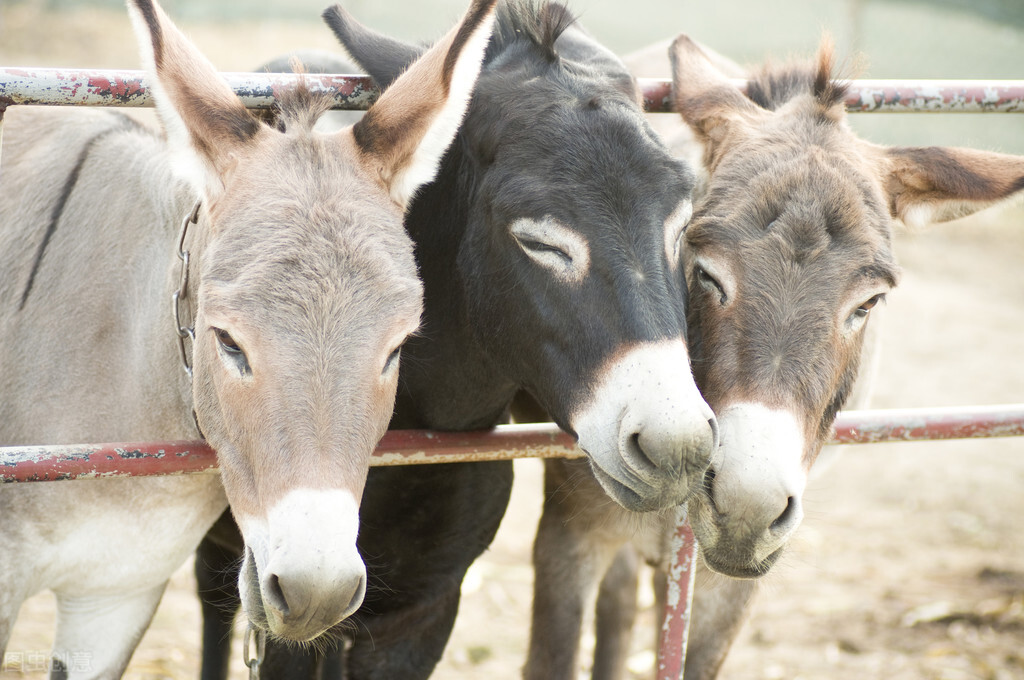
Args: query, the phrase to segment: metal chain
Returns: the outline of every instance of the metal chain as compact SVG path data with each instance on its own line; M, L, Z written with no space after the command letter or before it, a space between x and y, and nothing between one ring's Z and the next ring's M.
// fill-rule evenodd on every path
M181 268L179 278L179 289L172 294L172 308L175 328L177 333L180 355L185 371L191 380L193 374L188 353L184 342L187 337L193 344L195 339L194 324L186 325L182 322L181 309L181 301L186 298L188 292L190 253L184 249L184 244L189 225L198 223L198 217L201 204L201 200L197 200L190 212L186 215L182 222L178 238L177 255L181 262Z
M266 631L255 627L250 623L245 634L243 650L243 658L246 665L249 669L249 676L250 680L259 680L260 667L264 659L266 639ZM253 657L250 656L250 642L254 640L256 655Z

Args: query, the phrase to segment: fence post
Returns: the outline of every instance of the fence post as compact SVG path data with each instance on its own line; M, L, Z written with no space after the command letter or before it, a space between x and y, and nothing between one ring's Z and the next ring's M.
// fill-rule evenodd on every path
M7 106L4 96L0 96L0 167L2 167L2 158L3 138L4 116Z
M666 601L657 654L657 680L683 680L690 622L690 615L696 570L697 544L687 516L687 507L684 503L676 508L676 525L670 544L671 554L666 586Z

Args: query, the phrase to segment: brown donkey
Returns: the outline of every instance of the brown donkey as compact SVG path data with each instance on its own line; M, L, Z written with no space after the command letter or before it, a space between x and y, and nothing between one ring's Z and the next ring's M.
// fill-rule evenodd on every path
M461 23L408 70L357 125L326 136L311 130L329 103L301 86L281 100L283 130L269 128L248 112L208 63L151 0L132 0L129 6L165 135L112 111L10 111L0 182L0 443L13 444L196 438L202 432L217 451L222 474L9 485L0 490L0 655L25 597L48 588L58 597L54 677L115 678L122 674L162 595L166 582L230 501L246 542L240 584L247 616L258 627L292 641L309 641L358 609L366 588L366 571L356 547L358 507L372 452L393 413L400 347L419 324L423 294L402 214L418 187L431 179L464 114L493 24L493 0L475 0ZM173 327L167 307L174 291L176 318Z
M765 69L754 77L744 96L693 41L682 35L671 47L675 106L703 146L706 185L686 232L682 258L689 285L689 337L695 377L721 425L721 445L706 475L703 490L689 502L690 518L707 568L738 579L708 579L698 584L686 680L714 678L739 627L756 580L774 565L802 518L801 500L809 470L829 436L836 413L848 399L857 376L871 311L897 282L898 272L891 246L891 230L896 222L921 225L967 215L1024 189L1024 158L956 148L886 148L858 139L845 124L844 86L832 80L832 50L826 45L812 64ZM533 628L527 678L575 678L582 612L594 604L596 586L622 546L631 539L648 561L666 567L670 517L660 514L630 515L603 500L599 490L576 461L551 461L547 468L547 496L535 549L536 579ZM599 606L599 636L594 678L619 678L624 660L612 620L604 620ZM626 555L616 561L615 577L629 571Z

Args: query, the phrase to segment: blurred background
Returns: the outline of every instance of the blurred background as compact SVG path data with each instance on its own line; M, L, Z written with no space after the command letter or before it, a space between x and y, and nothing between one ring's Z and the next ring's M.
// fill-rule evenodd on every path
M874 78L1020 78L1024 54L1024 3L1020 0L711 0L701 3L690 0L571 0L568 4L578 13L584 26L620 55L683 32L742 63L759 63L767 54L779 59L813 52L824 30L831 33L852 74ZM138 62L121 3L116 0L0 0L0 62L6 65L73 66L133 68ZM190 29L194 38L223 70L248 70L281 52L302 47L332 48L335 43L318 17L331 0L167 0L164 5L174 19ZM879 142L908 144L953 143L1024 153L1024 116L996 116L979 119L977 114L931 114L927 116L857 116L853 123L864 135ZM366 24L411 41L429 41L443 33L465 7L463 0L347 0L345 6Z
M789 554L766 579L764 591L723 672L728 680L865 680L1020 680L1024 672L1024 438L1006 440L884 445L851 448L807 491L808 516ZM621 55L683 32L746 65L813 53L824 31L831 33L850 75L874 78L1024 79L1024 0L629 0L573 0L569 3L592 34ZM1024 213L1018 206L896 237L896 250L905 274L887 304L884 351L874 405L884 408L1024 402ZM435 677L445 680L518 679L526 647L532 576L528 555L539 510L541 466L537 461L517 461L514 498L494 546L470 571L455 634ZM0 65L138 69L136 46L122 4L116 0L0 0ZM164 0L168 13L222 71L246 71L280 53L299 48L334 49L335 42L318 18L328 0ZM1024 155L1024 114L931 114L851 114L850 123L869 141L898 145L952 144ZM199 624L190 564L177 573L126 677L134 679L197 678ZM430 41L446 31L465 6L464 0L346 0L345 4L365 24L411 41ZM52 597L40 595L24 605L0 677L43 679L53 623ZM652 677L654 612L648 587L630 666L633 679ZM238 645L233 678L245 678Z

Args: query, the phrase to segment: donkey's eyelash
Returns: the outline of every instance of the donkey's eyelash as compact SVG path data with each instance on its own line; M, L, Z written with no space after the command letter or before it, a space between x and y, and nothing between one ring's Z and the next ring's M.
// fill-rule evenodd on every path
M231 353L242 353L242 349L227 331L217 328L213 328L214 332L220 345L227 351Z
M525 248L532 251L540 253L552 253L562 257L567 261L571 262L572 258L564 251L557 247L543 242L533 240L518 238L519 243Z
M886 298L885 294L876 294L857 308L857 310L853 313L859 317L865 317L878 303L883 302Z
M397 362L400 356L402 348L402 344L396 348L390 353L385 362L385 372L392 368Z
M252 376L252 370L245 352L226 330L214 327L211 328L216 338L219 351L222 358L227 365L234 368L238 373L240 377L246 378Z
M720 304L725 304L727 300L725 291L722 285L702 267L696 266L694 269L694 275L696 279L705 289L718 294Z

